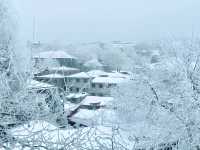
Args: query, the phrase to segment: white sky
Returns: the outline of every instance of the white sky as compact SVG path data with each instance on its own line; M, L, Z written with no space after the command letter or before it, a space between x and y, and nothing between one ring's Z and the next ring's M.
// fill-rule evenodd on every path
M186 36L191 35L194 31L195 35L199 34L200 29L200 0L13 0L17 9L19 18L19 22L21 29L21 38L26 41L32 39L33 27L33 16L36 16L37 40L44 42L80 42L106 41L119 40L127 41L144 40L153 40L155 39L173 36Z

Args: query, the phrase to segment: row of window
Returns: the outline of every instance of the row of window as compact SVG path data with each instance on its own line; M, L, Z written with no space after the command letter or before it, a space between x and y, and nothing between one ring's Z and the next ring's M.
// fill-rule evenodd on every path
M113 86L112 84L105 85L103 84L98 84L92 83L91 87L92 85L92 88L105 88L103 87L109 88ZM70 92L77 92L81 91L81 88L75 87L70 87ZM84 92L88 90L87 88L83 88L82 91L84 91ZM66 86L65 89L66 91Z
M69 90L71 92L78 92L76 93L81 92L88 92L88 88L85 88L81 89L83 88L74 87L70 87ZM102 93L91 93L92 96L104 96L104 94Z
M92 88L105 88L103 87L109 88L113 86L113 84L111 84L105 85L100 83L96 84L97 83L92 83L91 87L92 85Z
M115 85L113 84L109 84L107 85L99 83L92 83L91 86L93 88L105 88L103 87L108 88L109 88ZM83 79L78 78L74 79L68 79L68 82L74 82L78 83L83 82L84 83L88 83L89 79Z
M90 80L88 79L83 79L78 78L74 79L68 79L68 82L75 82L79 83L80 82L86 83Z
M84 92L85 92L89 89L85 88L82 89L82 88L75 87L71 87L69 88L70 92L81 92L79 91Z
M102 93L91 93L92 96L100 96L101 97L105 95Z

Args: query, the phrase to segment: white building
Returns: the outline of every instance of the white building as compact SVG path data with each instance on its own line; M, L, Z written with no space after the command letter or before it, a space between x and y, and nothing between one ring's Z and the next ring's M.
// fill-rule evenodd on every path
M33 60L34 58L35 64L36 66L42 63L43 61L48 59L49 60L56 60L60 65L61 66L75 67L76 68L78 64L77 59L76 57L70 55L64 51L43 51L45 52L41 52L37 54L33 55Z
M79 93L70 93L65 97L67 101L69 101L75 103L79 103L89 94L85 92L81 92Z
M111 94L111 90L119 84L125 82L126 82L129 80L125 78L115 77L111 77L107 76L109 77L98 77L94 78L91 82L91 87L89 91L90 94L94 96L109 96Z
M81 71L77 68L75 68L63 66L58 66L60 67L53 67L47 68L48 72L48 74L60 74L66 76L78 73Z
M30 90L37 90L35 91L42 90L50 89L57 88L55 86L47 83L41 82L34 80L29 80L27 83L27 89Z
M67 85L69 90L69 92L76 93L82 92L86 92L94 96L109 96L112 88L119 84L123 82L126 82L129 78L130 80L130 76L131 75L117 72L110 72L110 73L99 70L92 70L88 72L83 72L75 74L68 76L66 76Z
M114 109L112 109L112 105L113 99L112 97L106 97L92 96L88 96L83 99L83 100L79 105L79 106L75 113L70 116L69 120L76 123L77 125L81 124L82 125L88 126L103 125L107 125L112 124L112 122L116 115L114 111Z
M35 77L36 80L44 82L50 84L54 85L60 88L64 88L66 84L65 77L65 76L60 74L54 73L55 74L50 74L38 76Z
M85 96L85 100L84 98L80 105L81 108L89 109L93 109L106 108L110 108L112 104L113 100L113 97L107 97L91 96L87 96L86 98Z
M88 75L88 74L84 72L82 72L68 76L66 76L67 84L68 87L65 89L69 89L69 92L73 93L86 92L88 91L90 87L90 83L92 79L92 77Z

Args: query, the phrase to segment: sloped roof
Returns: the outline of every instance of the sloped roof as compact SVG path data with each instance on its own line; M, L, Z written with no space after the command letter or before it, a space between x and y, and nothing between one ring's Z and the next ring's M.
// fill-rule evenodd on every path
M43 78L64 78L66 77L60 74L55 74L57 73L53 74L49 74L45 75L39 76L36 77Z
M121 83L126 81L128 80L123 78L109 77L97 77L91 81L93 82L91 83L107 83L116 84Z
M110 77L113 77L116 78L114 77L119 78L129 78L130 76L131 75L121 73L119 72L110 72L112 73L108 73L109 78Z
M80 93L71 93L65 97L69 99L72 98L80 98L84 97L88 95L88 93L84 92Z
M28 87L27 85L28 89L39 89L42 88L40 89L45 88L53 88L54 86L50 84L45 83L34 80L30 80L29 82L28 80Z
M70 55L64 51L43 51L45 52L41 52L33 56L33 58L67 58L76 59L76 57Z
M67 101L66 100L64 104L64 108L65 114L66 112L68 116L72 111L73 111L77 109L80 105L81 104L70 103L72 102Z
M74 70L72 71L76 70L80 70L77 68L75 68L63 66L61 66L57 67L48 68L49 70L62 71L71 71Z
M88 71L87 73L89 76L96 77L103 75L107 75L108 73L101 70L90 70L92 71Z
M88 73L83 72L79 72L81 73L72 74L74 75L67 76L65 77L74 78L90 78L92 77L87 74Z
M109 109L89 109L91 110L87 109L79 109L79 111L71 117L70 116L70 120L71 120L77 123L82 124L89 126L104 125L111 125L113 120L116 116L115 112L113 111L115 110Z
M90 105L95 103L99 103L101 105L105 105L109 104L113 101L113 97L106 97L92 96L87 96L81 103L81 105Z

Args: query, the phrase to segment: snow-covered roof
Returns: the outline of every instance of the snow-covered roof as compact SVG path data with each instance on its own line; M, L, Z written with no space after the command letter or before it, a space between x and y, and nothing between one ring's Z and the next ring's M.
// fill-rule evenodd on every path
M92 77L97 77L103 75L107 75L108 73L101 70L90 70L92 71L88 71L87 74Z
M29 83L26 84L28 84L27 88L30 89L38 89L48 88L52 88L56 87L50 84L41 82L35 80L31 80L27 82Z
M70 103L72 102L66 101L64 104L64 111L68 114L69 114L80 106L80 104Z
M92 96L87 96L81 103L81 105L88 105L97 104L98 103L102 106L110 104L113 100L113 97L106 97Z
M112 71L112 73L116 73L116 72L121 74L124 75L132 75L132 72L130 71L125 70L121 70L119 71Z
M158 50L152 50L152 55L158 55L159 56L160 55L160 51Z
M36 77L43 78L64 78L66 77L60 74L55 74L57 73L53 74L49 74L45 75L39 76Z
M56 67L48 68L48 70L62 71L78 71L80 69L76 68L69 67L63 66L59 66L61 67Z
M79 109L79 111L71 117L70 116L70 120L71 120L77 123L82 124L89 126L104 125L111 125L114 120L116 115L114 111L115 110L109 109L105 108L107 109Z
M118 84L124 82L128 81L126 80L128 79L113 77L97 77L91 81L93 82L91 83L103 83L114 84Z
M79 72L81 73L72 74L74 75L67 76L65 77L74 78L91 78L88 74L84 72Z
M116 78L114 77L119 78L129 78L131 76L127 74L123 74L119 72L111 72L113 73L108 73L108 76L111 77Z
M80 98L84 97L88 95L88 93L84 92L80 93L71 93L65 97L69 99L74 98Z
M33 56L33 58L46 58L44 59L49 58L53 58L51 59L58 58L67 58L76 59L76 57L70 55L64 51L43 51L45 52L41 52Z
M93 77L105 77L105 76L109 77L124 78L129 78L131 74L132 73L125 71L127 72L124 71L120 72L114 71L110 72L106 72L101 70L90 70L92 71L88 71L87 74Z

